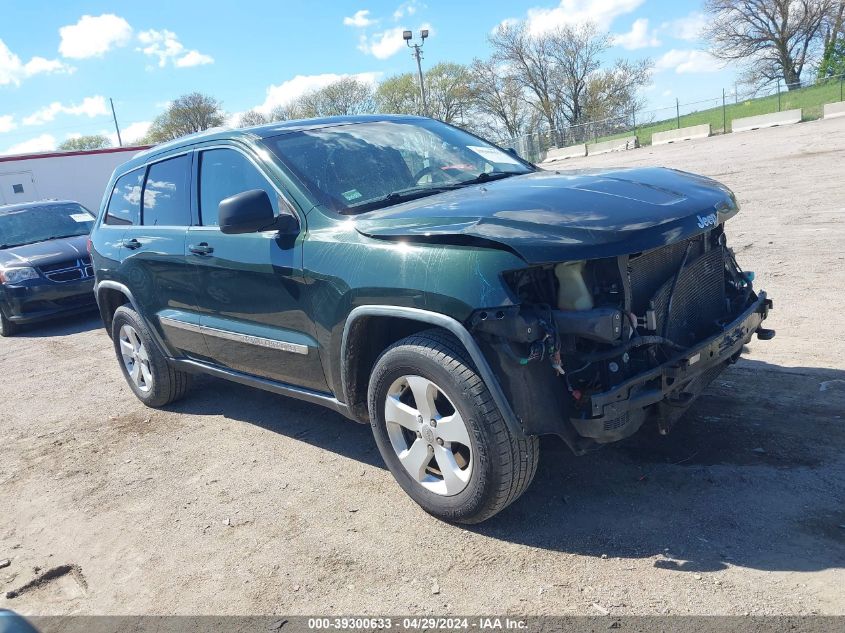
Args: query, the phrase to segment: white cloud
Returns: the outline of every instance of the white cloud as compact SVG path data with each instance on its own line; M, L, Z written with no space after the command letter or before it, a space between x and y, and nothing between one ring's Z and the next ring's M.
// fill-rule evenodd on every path
M61 40L59 47L59 52L63 57L77 59L101 56L114 47L125 45L130 41L132 34L132 29L128 22L123 18L113 14L103 14L99 16L84 15L76 24L64 26L59 29Z
M360 38L358 48L361 52L371 55L381 60L390 58L406 46L403 36L404 27L396 27L382 32L376 33L368 37L363 34ZM433 36L435 32L430 24L426 23L421 25L417 32L426 28L429 32L429 37Z
M317 75L299 75L278 85L272 85L267 89L265 101L253 109L267 115L274 107L286 105L305 93L319 89L346 77L350 77L373 84L375 84L381 73L375 72L367 72L350 75L329 73Z
M393 18L396 22L401 19L406 15L411 16L417 12L419 6L417 0L409 0L399 5L393 13Z
M74 69L58 60L51 60L41 57L34 57L25 63L7 47L5 43L0 38L0 86L10 84L19 85L21 80L41 73L64 72L73 72Z
M614 36L614 44L629 50L635 50L643 48L660 46L661 42L653 31L649 32L649 21L645 18L638 18L632 25L631 29L628 33L620 34Z
M701 38L701 34L707 23L707 18L702 12L693 12L687 16L661 24L661 28L665 30L672 38L690 41L695 41Z
M12 115L2 115L0 118L0 133L8 132L14 130L17 126Z
M177 68L190 67L200 65L210 64L214 61L211 56L203 54L196 50L188 50L179 40L178 36L173 32L166 29L160 30L151 29L138 33L138 41L143 45L139 50L148 56L158 58L158 67L165 67L170 60Z
M359 10L350 17L344 17L343 21L343 25L363 28L374 24L378 21L368 17L371 12L368 10Z
M57 115L61 113L76 116L87 116L91 118L98 116L110 114L109 113L104 96L97 96L87 97L78 105L65 105L57 101L50 104L40 109L23 119L23 124L28 126L35 125L40 125L54 120Z
M56 141L55 137L49 134L43 134L39 136L11 146L2 152L2 154L22 154L54 150L56 146Z
M210 64L214 62L214 60L211 56L200 53L195 50L190 50L186 54L175 61L175 66L181 68Z
M121 129L121 138L124 144L125 145L134 144L147 133L151 125L151 121L140 121L138 122L134 122L127 126ZM117 133L111 133L107 135L114 146L118 145Z
M526 16L529 32L536 35L567 25L576 25L590 22L595 23L599 30L608 31L615 18L631 13L642 4L645 0L560 0L559 5L551 9L543 8L533 8L528 10ZM506 26L515 22L515 18L508 18L499 24Z
M672 49L667 52L656 61L655 66L656 71L674 70L676 74L717 72L723 69L721 62L708 53L700 50L684 50Z

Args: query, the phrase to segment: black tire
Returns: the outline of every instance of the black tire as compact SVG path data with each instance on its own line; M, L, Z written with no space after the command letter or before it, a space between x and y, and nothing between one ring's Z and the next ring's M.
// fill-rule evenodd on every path
M118 362L128 385L139 400L149 407L163 407L183 397L187 391L190 383L190 374L177 370L171 366L151 335L146 325L134 310L128 305L123 305L116 310L112 320L112 338ZM122 354L120 337L123 326L128 326L134 330L145 348L151 380L146 390L139 386L132 377Z
M463 347L452 335L441 330L428 330L399 341L386 350L377 361L370 379L368 401L372 429L378 448L393 476L409 496L426 511L436 517L451 522L473 524L486 520L501 511L526 491L535 475L539 456L539 441L537 437L515 436L511 433L485 384L476 372ZM413 477L403 465L389 435L384 406L392 387L406 375L422 377L434 383L463 419L471 445L471 471L465 489L450 496L433 492ZM430 443L429 450L437 450Z
M10 337L15 335L18 329L18 325L12 322L4 315L1 309L0 312L0 337Z

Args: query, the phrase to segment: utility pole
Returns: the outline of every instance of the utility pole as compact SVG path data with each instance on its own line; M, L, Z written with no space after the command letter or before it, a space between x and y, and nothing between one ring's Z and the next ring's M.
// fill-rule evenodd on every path
M726 111L726 99L725 90L723 87L722 92L722 102L723 124L723 134L727 134Z
M421 50L430 32L426 28L420 31L421 44L412 44L412 31L408 30L403 31L403 37L408 47L413 49L413 54L417 63L419 86L422 110L422 114L427 116L428 114L423 75L421 68L421 63L422 55Z
M679 104L679 100L676 96L676 114L677 128L680 129L680 123Z
M114 123L117 135L119 146L122 147L122 141L120 131L117 120L114 106L112 98L109 99L113 116Z

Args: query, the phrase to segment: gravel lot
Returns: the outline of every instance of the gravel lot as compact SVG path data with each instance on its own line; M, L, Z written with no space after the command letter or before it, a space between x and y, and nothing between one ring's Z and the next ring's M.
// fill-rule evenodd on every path
M0 572L0 606L28 614L474 613L515 614L845 614L845 318L841 313L845 276L845 124L844 118L569 161L561 169L617 165L663 165L711 175L733 188L745 209L728 226L739 259L776 301L769 324L779 332L771 343L752 341L748 357L717 380L672 435L665 439L647 432L590 456L575 459L558 441L544 442L539 472L529 492L504 513L476 529L453 527L430 518L406 497L383 466L368 429L321 408L212 379L201 379L187 399L166 411L146 410L125 386L108 339L93 316L33 329L0 343L0 559L12 559ZM62 565L69 572L26 589L27 583Z

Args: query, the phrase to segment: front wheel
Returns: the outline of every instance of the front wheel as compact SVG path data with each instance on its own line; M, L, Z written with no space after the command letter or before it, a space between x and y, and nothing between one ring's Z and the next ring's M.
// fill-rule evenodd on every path
M536 471L539 444L536 437L514 436L507 427L486 386L472 366L459 342L450 335L437 330L430 330L399 341L383 353L376 364L371 377L368 398L372 429L380 452L393 476L410 497L429 513L444 520L462 523L478 523L496 514L518 498L529 486Z
M0 337L8 337L12 336L16 333L17 329L17 324L11 322L3 313L0 309Z

